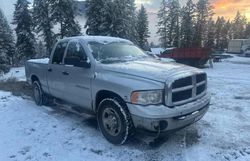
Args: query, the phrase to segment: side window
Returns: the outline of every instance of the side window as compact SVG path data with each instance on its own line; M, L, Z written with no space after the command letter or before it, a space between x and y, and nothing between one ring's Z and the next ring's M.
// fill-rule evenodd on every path
M62 43L58 43L58 45L57 45L55 50L54 53L52 61L52 64L62 64L62 62L64 54L65 51L67 46L67 42L60 42Z
M66 58L78 58L81 60L79 61L83 61L87 60L87 57L85 52L83 48L79 42L70 42L70 43L67 50Z

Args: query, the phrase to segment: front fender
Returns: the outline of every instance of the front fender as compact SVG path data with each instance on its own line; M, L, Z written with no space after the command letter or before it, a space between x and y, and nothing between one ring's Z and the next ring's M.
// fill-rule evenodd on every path
M142 90L147 90L164 89L164 83L159 82L139 77L124 74L107 71L101 71L103 72L96 73L94 79L92 83L92 92L93 96L96 96L97 92L103 90L110 91L115 93L119 95L126 102L130 102L130 98L131 94L133 91Z

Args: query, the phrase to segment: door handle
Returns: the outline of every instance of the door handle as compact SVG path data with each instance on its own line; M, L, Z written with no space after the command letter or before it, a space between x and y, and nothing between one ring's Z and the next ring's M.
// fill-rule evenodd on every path
M50 68L49 67L48 72L52 72L52 68Z
M62 74L65 75L69 75L69 73L65 71L63 71Z

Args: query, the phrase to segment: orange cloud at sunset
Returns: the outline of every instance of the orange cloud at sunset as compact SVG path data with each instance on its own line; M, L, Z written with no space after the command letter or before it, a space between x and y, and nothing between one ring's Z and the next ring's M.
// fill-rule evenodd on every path
M214 10L216 14L215 16L223 16L227 19L233 20L237 12L238 11L239 11L244 15L247 17L248 21L250 21L250 0L212 0L212 5L214 6Z

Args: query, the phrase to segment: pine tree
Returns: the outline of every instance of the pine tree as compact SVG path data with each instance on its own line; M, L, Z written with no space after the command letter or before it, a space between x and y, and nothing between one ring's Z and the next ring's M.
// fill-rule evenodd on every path
M186 4L187 5L182 8L181 17L181 47L187 48L192 47L193 43L194 35L195 30L194 29L195 7L195 5L192 0L188 0Z
M0 75L3 72L8 72L8 71L10 67L10 63L8 53L11 48L8 48L11 46L7 46L5 45L9 45L6 41L10 40L9 39L9 36L13 36L12 35L9 30L9 26L5 16L4 15L1 9L0 10Z
M222 50L226 49L228 46L228 42L229 44L230 36L231 24L228 20L227 23L225 20L224 25L221 32L222 32L221 34L222 38L221 47Z
M211 16L207 24L207 30L205 38L204 42L205 40L205 47L210 48L214 48L215 46L215 24L212 18Z
M79 24L75 19L75 16L73 6L73 0L49 0L49 1L51 5L51 17L53 21L55 24L59 24L60 28L60 38L75 36L81 35L81 28Z
M229 40L233 39L233 24L229 19L227 22L228 27L229 25L230 27L229 26L228 36Z
M180 7L179 0L172 0L170 4L172 13L170 15L172 19L171 21L171 25L169 25L170 30L173 26L172 41L172 46L179 47L180 47L180 9L181 9Z
M8 72L10 68L10 65L8 63L8 59L7 55L3 49L1 47L0 49L0 74Z
M160 41L163 47L172 46L179 46L179 40L180 36L179 29L179 20L180 8L179 1L177 0L167 0L169 1L163 0L161 4L161 7L158 13L158 20L159 18L158 27L158 32L157 32L160 36Z
M217 49L221 49L222 43L222 31L225 24L225 21L223 17L218 17L216 22L215 25L215 36L216 34L215 38L216 42L216 47Z
M167 48L168 46L168 41L169 43L167 31L168 21L166 18L166 16L168 12L167 8L167 4L166 0L162 0L161 5L160 11L159 9L157 16L158 16L158 22L157 27L158 25L158 29L157 33L160 37L159 41L160 41L162 47Z
M109 14L113 11L110 9L112 5L110 0L88 0L86 1L87 13L86 11L87 18L86 25L85 23L85 28L87 28L86 33L88 35L98 35L107 36L111 35L110 33L111 19L111 14Z
M216 22L215 25L215 36L216 46L215 44L216 49L222 50L226 48L227 48L231 35L230 37L231 33L231 24L229 20L227 22L224 17L218 17Z
M46 49L46 48L43 43L42 41L39 41L36 47L36 49L37 53L36 58L46 58L44 57L48 56Z
M34 26L36 30L37 33L41 33L40 37L41 36L42 36L46 45L48 55L51 51L54 43L54 34L52 30L53 30L53 25L51 22L51 9L48 0L34 0L33 7L33 18Z
M238 11L235 18L234 17L233 26L233 38L236 39L241 39L245 38L244 31L245 31L245 27L247 23L247 21L246 17L241 15L242 14Z
M248 24L246 26L245 34L247 39L250 39L250 22L248 22Z
M112 4L111 3L112 7L111 7L113 11L114 12L110 12L112 21L111 30L111 36L117 37L128 38L129 31L128 26L129 20L128 22L127 15L127 5L125 1L119 0L114 0Z
M16 47L17 57L17 63L20 63L21 60L22 62L28 59L32 58L36 55L35 48L35 40L34 36L32 32L32 26L33 26L32 22L32 18L29 10L28 7L30 3L26 0L17 0L17 2L15 5L14 17L13 24L17 25L16 26L15 29L17 37Z
M210 3L209 0L199 0L197 3L196 8L196 12L197 16L196 17L197 21L195 27L195 35L194 46L199 47L203 47L204 45L205 38L207 26L206 26L211 16L213 16L213 8Z
M150 37L149 35L149 31L148 24L149 26L148 17L145 7L142 5L141 4L141 8L138 13L137 22L137 27L138 39L138 43L141 48L145 50L148 50L149 46L148 45L148 40L146 40Z
M15 52L15 45L13 33L8 23L6 18L3 13L1 9L0 10L0 49L2 54L0 55L6 55L6 58L7 62L5 63L3 63L1 60L0 64L7 64L7 66L13 64L13 59Z
M131 40L132 41L135 43L137 43L136 22L136 14L135 1L133 0L114 0L113 2L112 0L111 7L109 8L113 9L110 11L111 19L112 23L110 27L110 35L112 36L119 37Z
M97 35L110 36L119 37L131 40L135 43L137 43L136 20L136 12L135 1L133 0L88 0L86 1L87 5L87 21L85 25L87 29L86 33L89 35Z
M127 0L127 4L128 6L127 10L128 18L129 23L128 24L129 33L128 38L130 40L136 44L140 45L138 43L138 34L136 29L137 21L137 16L136 9L135 0Z

